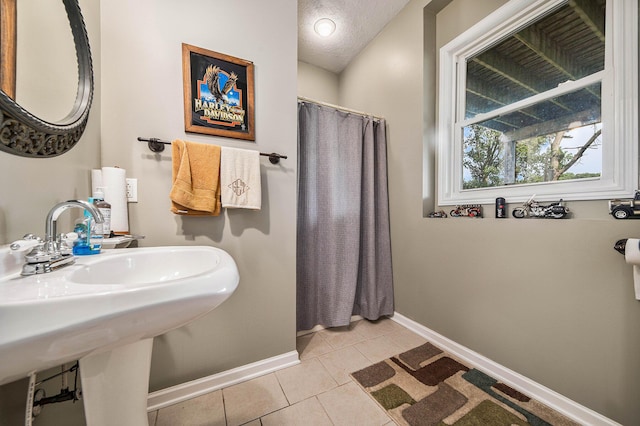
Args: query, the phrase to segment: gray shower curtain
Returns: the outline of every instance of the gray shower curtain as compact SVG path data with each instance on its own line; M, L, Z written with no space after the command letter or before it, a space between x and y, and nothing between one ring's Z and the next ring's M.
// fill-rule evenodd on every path
M305 101L298 104L298 145L299 163L297 233L297 330L307 330L319 325L331 327L348 325L353 314L372 320L393 314L394 308L388 200L385 121Z

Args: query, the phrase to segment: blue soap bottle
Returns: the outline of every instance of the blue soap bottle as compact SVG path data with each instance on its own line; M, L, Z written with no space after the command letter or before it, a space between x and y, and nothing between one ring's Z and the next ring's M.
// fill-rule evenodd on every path
M102 235L95 235L95 225L89 212L85 209L84 214L84 219L75 225L74 232L78 233L78 238L74 244L73 251L72 249L74 255L88 255L99 254L101 250L101 243ZM93 202L92 198L89 198L89 203Z

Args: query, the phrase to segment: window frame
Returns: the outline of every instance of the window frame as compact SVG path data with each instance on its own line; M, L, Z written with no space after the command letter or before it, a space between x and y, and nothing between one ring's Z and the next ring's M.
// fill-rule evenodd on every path
M486 204L494 202L496 197L506 197L511 202L525 201L535 193L538 200L590 200L632 196L638 186L638 0L607 0L606 11L605 70L551 90L556 91L567 91L587 80L602 79L602 109L603 137L607 142L603 145L601 177L573 180L469 189L462 189L463 150L462 133L459 129L483 116L495 116L495 111L477 116L470 120L464 118L464 112L466 72L466 59L493 45L498 41L526 26L543 14L568 2L568 0L512 0L440 49L440 71L437 132L438 177L437 194L437 205L446 205L478 203ZM530 104L539 94L515 103L501 109L520 104Z

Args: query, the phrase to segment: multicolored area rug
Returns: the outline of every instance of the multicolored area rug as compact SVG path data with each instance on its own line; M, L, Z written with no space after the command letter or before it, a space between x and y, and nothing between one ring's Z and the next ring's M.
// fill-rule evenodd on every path
M579 425L564 416L487 375L476 369L470 368L459 362L450 355L430 343L418 347L354 373L353 377L388 413L400 425L420 426L433 425L479 426L484 425L498 426L525 425L539 426L546 425Z

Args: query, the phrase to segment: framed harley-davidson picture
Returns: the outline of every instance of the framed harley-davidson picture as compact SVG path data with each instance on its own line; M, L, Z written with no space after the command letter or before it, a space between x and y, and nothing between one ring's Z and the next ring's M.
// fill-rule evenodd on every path
M185 131L255 141L254 95L254 66L252 62L182 43Z

